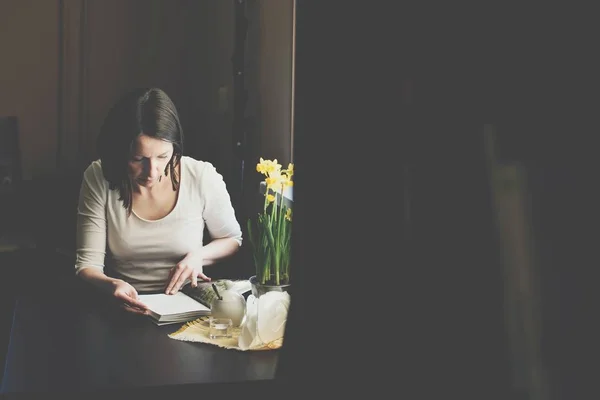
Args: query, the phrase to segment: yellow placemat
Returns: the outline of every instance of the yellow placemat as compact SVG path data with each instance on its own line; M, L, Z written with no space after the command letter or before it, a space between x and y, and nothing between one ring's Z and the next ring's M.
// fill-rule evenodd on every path
M209 332L209 316L204 316L192 321L188 322L175 332L168 335L170 338L183 341L209 343L224 348L242 351L269 350L280 348L283 342L283 338L274 341L261 346L247 349L243 349L238 346L238 341L241 331L241 327L236 327L232 328L232 338L227 338L211 339L208 334Z

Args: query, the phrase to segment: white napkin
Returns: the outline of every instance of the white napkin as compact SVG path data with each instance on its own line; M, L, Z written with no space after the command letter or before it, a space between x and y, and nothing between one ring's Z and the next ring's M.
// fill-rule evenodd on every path
M244 350L257 347L261 347L276 340L283 338L290 302L290 295L286 292L280 292L273 291L263 294L259 299L250 294L246 301L246 315L238 341L238 346Z

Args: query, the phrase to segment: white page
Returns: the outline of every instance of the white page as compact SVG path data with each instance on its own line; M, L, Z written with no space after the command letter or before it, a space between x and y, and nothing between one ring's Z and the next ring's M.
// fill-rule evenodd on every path
M139 300L148 306L149 309L159 315L167 315L185 313L199 311L210 311L210 309L194 300L181 292L177 292L175 295L168 295L163 293L139 295Z

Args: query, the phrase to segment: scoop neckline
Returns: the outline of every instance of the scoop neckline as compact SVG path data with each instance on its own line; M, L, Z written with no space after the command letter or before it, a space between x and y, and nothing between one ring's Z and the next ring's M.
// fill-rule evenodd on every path
M168 214L161 218L153 220L147 219L141 217L132 209L132 213L140 220L144 222L153 223L159 222L163 221L168 218L176 211L179 206L180 201L181 197L181 193L183 189L182 182L183 181L184 169L183 163L184 157L181 157L180 162L180 166L179 187L175 205L171 211Z

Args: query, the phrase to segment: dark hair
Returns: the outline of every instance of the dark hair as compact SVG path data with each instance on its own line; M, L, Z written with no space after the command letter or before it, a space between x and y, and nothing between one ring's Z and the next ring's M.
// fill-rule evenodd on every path
M121 97L118 101L109 111L101 128L97 143L97 148L102 167L104 177L108 181L110 190L119 190L120 199L130 216L132 209L132 185L128 172L128 163L131 158L132 149L136 138L142 134L172 143L174 148L173 154L164 171L166 177L170 172L173 189L177 190L179 183L176 168L180 161L183 153L183 134L178 114L175 105L165 92L157 88L139 88L133 90Z

